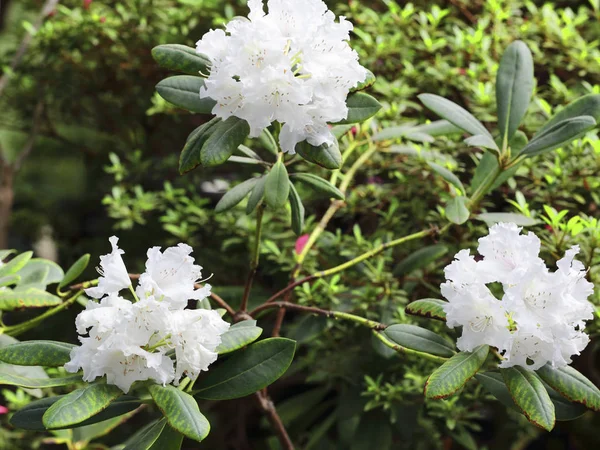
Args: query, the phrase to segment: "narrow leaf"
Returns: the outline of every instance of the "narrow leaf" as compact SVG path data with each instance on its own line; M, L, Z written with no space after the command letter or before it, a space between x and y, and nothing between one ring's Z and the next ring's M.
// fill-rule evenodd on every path
M531 226L536 225L540 222L533 218L517 213L483 213L476 216L476 218L485 222L489 227L496 223L503 222L510 222L514 223L519 226Z
M249 134L250 130L248 122L233 116L226 120L222 121L215 125L206 141L202 147L200 157L202 165L206 167L215 166L224 163L246 139Z
M191 75L197 75L201 73L207 74L210 61L205 55L198 54L195 49L184 45L173 44L155 46L151 52L154 59L160 66L170 70L179 71Z
M409 304L405 309L406 313L413 315L444 321L446 321L446 315L444 308L447 302L442 300L430 298L417 300Z
M337 141L332 145L324 144L318 147L310 145L306 140L297 144L295 148L296 152L306 160L316 164L327 169L340 169L342 162L342 156Z
M461 388L475 375L486 360L489 350L487 345L478 346L473 352L462 352L455 355L433 372L426 382L425 391L426 397L432 399L440 399L448 397L453 394Z
M439 165L432 162L427 162L428 165L447 182L458 189L462 195L466 192L463 185L459 178L453 173L449 170L444 167Z
M397 265L393 268L393 275L400 276L406 275L417 270L425 267L438 260L448 252L448 248L442 244L436 244L424 247L416 251L404 259Z
M446 207L446 216L450 222L454 223L459 225L464 223L468 220L470 215L469 211L466 206L468 200L465 196L453 197L447 204Z
M180 175L190 171L201 164L201 152L202 148L215 129L216 125L222 122L220 118L215 117L215 118L195 129L188 137L185 145L180 155L179 164Z
M278 209L284 206L288 199L290 188L289 178L287 170L281 159L279 159L273 166L267 176L265 187L265 199L268 206L274 209Z
M255 341L262 333L262 328L258 327L255 320L244 320L246 321L239 322L231 326L228 331L221 336L221 343L217 349L217 352L221 355L226 354L244 347Z
M29 378L15 374L5 373L0 373L0 385L9 385L33 389L54 387L65 386L81 382L83 376L79 375L73 375L64 377L50 378Z
M521 154L530 157L559 148L585 135L590 130L596 127L596 122L594 118L590 116L581 116L572 118L559 122L554 125L535 135L532 139L523 149Z
M181 448L184 437L182 434L175 430L170 426L165 426L157 440L152 445L148 450L180 450Z
M561 395L573 402L579 403L595 411L600 411L600 390L587 378L575 369L569 366L561 368L553 369L549 364L536 371L540 378Z
M85 254L78 259L67 271L65 275L59 285L59 289L67 286L79 277L87 267L89 263L90 258L90 254Z
M167 426L167 418L163 418L152 422L139 431L127 441L123 450L147 450L151 449L162 433Z
M414 325L404 324L395 324L386 328L383 333L388 339L404 347L429 354L445 357L452 357L454 354L454 346L440 336L428 330Z
M228 210L232 208L241 202L250 192L254 188L257 183L259 179L257 178L251 178L237 185L228 191L220 200L217 204L215 208L215 213L220 213Z
M252 191L246 206L246 214L251 214L255 210L257 206L264 196L265 188L267 177L264 175L257 179L257 181Z
M296 173L289 175L293 178L305 183L317 191L324 194L329 196L330 198L334 198L344 200L345 196L339 189L334 186L328 181L316 175L307 173Z
M204 86L204 79L200 77L185 75L179 75L164 79L156 85L156 90L162 98L176 106L192 112L198 113L209 114L217 102L209 98L200 99L200 91Z
M31 258L34 252L29 251L18 255L8 262L0 267L0 277L2 277L14 274L23 268Z
M588 94L570 103L549 119L538 132L541 133L554 126L555 125L568 119L584 116L590 116L594 118L596 122L600 121L600 94Z
M422 94L418 96L422 103L429 109L434 112L439 116L461 129L473 135L479 135L481 134L491 136L488 130L470 113L465 109L451 101L437 95L431 94Z
M24 366L36 366L57 367L62 366L70 360L70 351L77 346L72 344L56 341L39 340L35 341L24 341L0 348L0 361L12 364Z
M382 108L382 105L373 97L365 93L359 92L349 95L346 102L348 109L348 113L347 118L335 124L350 124L364 121L373 116Z
M303 230L304 225L305 209L303 205L302 201L300 197L292 183L290 181L289 185L290 189L289 194L289 198L291 209L291 215L292 229L296 235L301 235Z
M495 141L488 135L478 134L480 135L475 135L468 138L463 141L469 146L489 149L499 151L499 149Z

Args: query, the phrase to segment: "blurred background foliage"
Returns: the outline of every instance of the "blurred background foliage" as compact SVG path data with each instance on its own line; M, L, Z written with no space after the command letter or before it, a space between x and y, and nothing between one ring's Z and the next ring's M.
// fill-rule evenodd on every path
M176 160L189 132L205 119L172 107L154 93L154 85L168 74L153 62L149 50L157 44L178 43L192 46L208 29L246 12L245 0L2 0L0 10L0 156L0 240L2 246L23 250L31 248L67 267L82 253L105 254L107 236L117 233L139 270L147 247L188 241L219 294L234 304L242 297L254 219L243 214L244 205L217 216L212 209L228 186L253 174L252 167L225 165L179 176ZM531 1L527 0L340 0L327 2L336 14L347 16L355 25L352 44L364 65L378 76L373 92L385 107L375 120L354 129L341 140L343 146L356 134L371 135L383 127L435 119L415 97L425 91L449 97L489 124L495 120L495 75L502 50L515 39L524 40L533 52L538 85L523 128L529 135L557 108L587 93L600 93L600 0ZM369 339L368 333L346 324L289 314L281 334L301 343L293 367L271 390L281 414L299 449L597 449L599 418L589 413L574 421L562 423L550 434L541 432L485 394L478 385L469 384L462 394L445 401L424 401L422 391L431 363L396 356ZM359 173L342 208L305 262L306 274L347 260L385 241L417 231L438 220L450 188L432 172L426 162L443 164L468 184L480 153L464 146L457 135L432 142L401 141L369 160ZM600 205L600 138L592 133L572 146L527 161L509 181L494 191L481 206L484 211L522 213L532 218L532 229L542 238L544 255L550 264L571 245L579 243L593 282L600 277L600 226L596 219ZM404 315L405 304L417 298L438 297L443 268L459 248L474 247L486 224L475 221L453 229L437 241L417 241L380 255L338 276L296 289L298 303L351 311L388 323L420 321ZM228 402L208 414L214 430L205 442L182 448L239 449L278 449L265 422L250 401ZM290 229L288 217L266 213L261 265L251 302L258 303L286 283L295 262L295 236ZM593 341L574 365L599 386L598 323L589 325ZM0 448L15 449L42 445L42 435L23 434L5 427L0 433ZM330 203L308 191L301 193L309 215L306 230L310 231ZM76 337L65 317L49 324L56 329L56 339ZM10 410L27 401L29 394L2 391ZM452 336L444 324L425 325ZM135 425L129 422L118 429L123 437Z

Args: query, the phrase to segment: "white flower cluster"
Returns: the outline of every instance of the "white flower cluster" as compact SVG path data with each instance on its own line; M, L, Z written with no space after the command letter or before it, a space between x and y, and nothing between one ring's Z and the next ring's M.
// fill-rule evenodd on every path
M353 25L342 16L338 22L322 0L268 0L268 14L265 14L263 0L249 0L249 18L237 18L228 23L225 30L210 30L197 44L197 52L206 55L211 61L210 73L200 94L201 98L210 98L217 101L212 113L224 119L233 116L243 119L250 125L251 137L256 137L275 120L283 124L280 135L280 145L285 152L294 153L296 144L306 140L312 145L333 144L334 138L327 124L347 118L346 98L351 88L366 79L367 71L358 63L358 54L347 44Z
M447 281L441 285L442 295L450 302L444 307L449 327L462 326L462 334L456 344L461 351L471 351L479 345L486 344L497 348L503 357L500 367L518 366L535 370L549 362L555 367L569 365L572 355L579 354L589 342L588 336L584 333L585 321L593 318L593 306L587 299L593 292L593 285L585 279L585 270L582 263L574 259L580 248L573 246L557 264L558 270L550 272L539 255L541 241L534 234L520 235L522 229L511 223L500 223L490 228L489 235L480 239L478 250L483 259L477 262L467 249L459 252L452 263L444 269ZM492 282L503 289L502 299L498 300L488 287Z
M118 295L122 289L134 289L122 258L123 251L117 247L118 238L112 236L110 240L113 252L101 257L101 276L97 287L86 289L87 295L100 299L99 303L91 300L75 320L81 346L72 349L71 360L65 366L66 371L75 372L83 368L84 380L90 382L96 378L106 375L107 382L117 386L126 393L135 381L150 379L162 384L173 382L177 385L184 374L195 381L201 371L205 371L217 358L216 350L221 342L221 335L229 329L229 324L222 320L218 312L204 309L184 309L190 299L201 300L210 295L210 285L206 284L200 289L195 289L195 282L201 277L201 267L194 264L191 247L184 244L168 248L162 253L159 247L149 248L147 255L146 270L140 277L136 292L137 301L131 302ZM170 356L171 352L175 357L175 365Z

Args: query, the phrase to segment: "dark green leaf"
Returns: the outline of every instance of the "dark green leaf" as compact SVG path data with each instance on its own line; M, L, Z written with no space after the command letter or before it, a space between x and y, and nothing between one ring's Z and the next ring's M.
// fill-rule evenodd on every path
M228 331L221 336L221 343L217 349L217 352L221 355L237 350L246 346L255 341L262 333L262 328L256 326L256 320L244 320L231 326Z
M508 47L501 58L496 80L496 96L498 112L498 125L502 138L507 144L517 130L528 108L534 88L534 69L532 56L530 51L525 43L517 40Z
M215 166L226 162L235 151L245 140L249 134L250 130L248 122L233 116L226 120L218 123L211 130L210 135L202 147L200 156L202 165L206 167Z
M284 206L288 200L290 188L289 176L286 168L281 159L279 159L273 166L267 176L265 187L265 199L268 206L274 209L278 209Z
M154 421L144 427L133 436L125 442L126 444L123 450L150 450L159 438L164 430L167 426L167 418L162 418Z
M58 288L62 288L68 285L79 277L87 267L89 263L90 258L90 254L85 254L78 259L67 271L60 283Z
M350 92L354 92L363 90L371 86L375 83L376 79L375 75L369 70L367 68L366 71L367 73L364 81L358 83L355 87L350 90Z
M34 401L28 404L15 413L11 417L10 422L14 427L27 430L38 431L45 431L46 429L42 421L42 417L49 407L66 396L56 396L54 397L49 397Z
M476 169L470 188L472 192L475 192L491 173L497 170L498 166L498 162L496 156L489 152L483 153L483 155ZM491 186L490 190L494 190L505 182L516 173L520 165L518 164L502 172L497 178L495 183ZM515 136L519 136L518 132Z
M292 229L296 235L300 235L302 233L304 225L305 208L300 197L292 183L290 181L289 185L290 189L289 194L289 198L291 209L291 215Z
M470 215L469 211L466 206L468 199L462 196L452 198L447 204L446 207L446 215L447 219L451 222L459 225L464 223L468 220Z
M501 374L495 371L491 371L487 372L480 372L475 375L476 380L483 386L483 388L495 397L499 401L507 407L519 412L520 411L515 404Z
M0 277L11 275L16 273L24 267L31 258L34 252L29 251L18 255L8 262L0 267Z
M0 373L0 385L9 385L32 389L64 386L80 382L82 379L82 375L72 375L64 377L50 378L29 378L14 374L4 373Z
M254 187L248 200L246 208L246 214L251 214L255 210L257 206L264 196L265 188L267 177L264 175L259 178Z
M442 399L450 396L461 388L475 375L486 360L489 350L487 345L478 346L473 352L461 352L455 355L433 372L426 382L425 391L426 397L432 399Z
M388 327L382 332L388 339L395 343L407 348L426 353L444 357L450 357L454 355L454 346L440 336L428 330L414 325L404 324L396 324Z
M426 246L416 251L404 259L397 265L393 268L393 275L400 276L406 275L416 270L423 268L436 261L446 254L448 252L448 248L442 244L436 244L434 245Z
M590 130L596 127L596 122L594 118L590 116L580 116L573 118L567 119L554 125L535 135L529 143L522 150L521 155L530 157L559 148L585 135Z
M70 361L70 352L76 345L55 341L38 340L36 341L27 341L21 342L0 348L0 361L12 364L26 366L36 366L59 367Z
M361 416L360 422L354 436L351 450L390 450L392 447L392 431L387 416L379 411L369 411Z
M304 141L297 144L295 148L296 152L306 160L316 164L327 169L340 169L342 162L342 156L337 141L333 145L329 146L326 143L318 147L310 145L308 142Z
M346 102L348 109L348 114L347 118L335 124L350 124L364 121L373 116L381 109L382 105L373 97L365 93L359 92L349 95Z
M201 152L202 148L214 130L217 124L221 122L220 118L215 117L215 118L195 129L188 137L185 145L180 155L179 164L179 169L181 175L192 170L201 163Z
M595 411L600 411L600 390L589 380L583 375L575 369L569 366L557 369L553 369L549 364L536 371L540 378L556 391L571 401L582 404Z
M331 128L331 131L335 137L335 138L339 140L341 138L347 133L354 128L354 124L346 124L344 125L336 125Z
M160 66L170 70L179 71L186 74L197 75L200 73L208 74L210 64L210 60L204 55L196 53L195 49L184 45L173 44L155 46L151 52L154 59Z
M200 91L204 84L204 79L199 77L187 75L179 75L164 79L156 85L156 90L162 98L176 106L192 112L198 113L209 114L217 102L209 98L200 99Z
M159 437L150 448L149 450L180 450L183 440L184 436L180 433L172 428L173 427L167 425L163 429Z
M434 112L439 116L461 129L473 135L487 135L491 137L489 132L473 115L463 108L449 100L437 95L431 94L422 94L418 96L422 103L429 109Z
M577 403L571 402L553 389L550 386L543 382L543 384L547 391L554 406L556 421L568 421L577 419L587 412L588 410L584 405Z
M554 407L549 395L538 376L532 371L519 367L513 367L505 369L501 369L501 373L512 397L517 406L527 418L532 423L548 431L554 429L555 419L555 412Z
M410 314L439 320L446 321L446 315L444 308L447 302L442 300L430 298L417 300L411 303L406 307L405 311Z
M271 384L283 375L291 363L295 350L295 342L291 340L282 338L269 338L249 346L245 349L235 352L222 364L210 370L205 376L197 381L195 395L201 399L222 400L243 397L251 394Z
M318 176L313 174L303 173L296 173L289 175L293 178L305 183L313 188L317 191L329 196L329 197L344 200L345 197L343 193L329 182L326 180Z
M465 194L465 190L463 185L459 178L456 175L446 168L432 162L427 162L428 165L447 182L455 187L459 190L461 194Z
M165 386L155 385L151 385L149 390L158 407L167 419L168 423L176 430L191 439L198 441L202 441L209 433L210 429L210 425L208 421L200 411L197 403L192 396L170 385Z
M215 208L215 213L220 213L228 210L232 208L241 202L250 192L254 188L257 183L259 179L257 178L251 178L237 185L228 191L220 200L217 204Z
M594 118L596 122L600 121L600 94L588 94L570 103L549 119L537 133L541 133L555 125L568 119L584 116L590 116Z
M43 422L47 429L69 427L80 423L99 413L103 410L113 401L123 394L119 388L113 385L105 384L91 384L84 388L78 389L63 397L46 411L43 416Z
M58 297L48 293L43 290L35 288L30 288L23 290L13 290L6 288L0 292L0 310L9 311L22 308L37 308L60 305L63 301Z

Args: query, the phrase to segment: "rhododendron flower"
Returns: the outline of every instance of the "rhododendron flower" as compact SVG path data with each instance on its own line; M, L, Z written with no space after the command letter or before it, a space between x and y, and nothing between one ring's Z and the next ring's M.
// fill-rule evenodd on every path
M539 255L541 243L534 234L521 235L521 229L514 224L501 223L491 227L489 235L479 240L478 250L483 259L477 262L466 249L459 252L452 263L445 268L446 282L441 285L442 295L449 301L444 307L449 327L462 326L462 334L456 344L461 351L471 351L479 345L486 344L496 347L504 357L500 367L520 366L534 370L550 362L555 368L570 364L572 356L580 353L590 340L584 331L585 321L593 318L593 306L587 299L593 292L593 285L585 279L585 270L582 263L574 259L580 248L573 246L557 264L558 270L550 272ZM495 297L487 286L491 283L499 283L504 290L501 299Z
M275 120L283 124L279 138L282 150L294 154L296 144L305 140L313 146L333 145L335 138L327 125L348 118L346 99L350 89L366 79L367 71L358 63L358 54L347 44L353 25L342 16L337 23L335 17L322 0L268 0L265 13L263 0L249 0L248 5L250 10L248 18L236 18L227 24L225 30L210 30L197 43L197 52L206 55L211 61L210 73L200 93L200 98L210 98L216 101L212 113L224 119L234 116L248 121L251 137L256 137Z
M112 253L100 257L100 268L97 269L101 275L99 279L97 287L91 288L85 290L86 294L94 298L100 298L106 295L115 294L131 285L131 281L121 255L125 252L117 247L118 239L115 235L108 239L112 247Z

